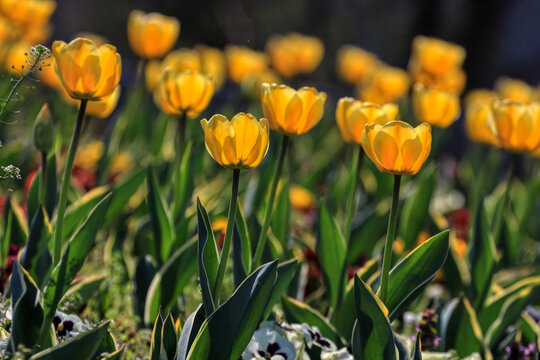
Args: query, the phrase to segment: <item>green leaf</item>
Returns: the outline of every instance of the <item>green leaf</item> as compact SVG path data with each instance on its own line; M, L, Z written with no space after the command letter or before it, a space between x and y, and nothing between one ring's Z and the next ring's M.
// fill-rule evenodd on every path
M387 311L382 303L372 291L371 288L355 275L354 294L356 314L356 323L353 331L352 344L352 349L355 359L362 360L377 359L388 360L392 360L396 359L396 349L393 332L388 319L386 315Z
M39 302L39 291L37 286L26 270L21 267L16 260L13 265L13 271L11 279L12 287L12 302L13 306L10 345L14 353L20 344L26 347L30 348L36 344L38 339L42 321L43 321L43 311Z
M201 202L197 197L198 242L197 245L199 273L203 306L206 316L210 316L216 308L212 296L216 281L219 264L219 257L216 243L211 226L210 220L206 210Z
M422 360L421 347L421 338L420 333L416 333L416 338L414 350L412 356L412 360Z
M392 321L405 311L405 307L419 295L419 290L423 288L434 276L439 269L443 266L448 252L449 244L448 239L449 235L449 231L444 231L427 240L411 252L390 271L388 282L388 295L385 304L389 312L389 317Z
M240 358L242 353L249 342L261 319L267 301L275 282L277 267L277 261L273 261L258 268L242 283L231 297L221 306L203 323L187 357L190 360L236 360Z
M161 355L166 355L167 359L173 360L176 354L177 350L177 338L173 319L171 313L169 312L163 323L161 334L161 346L165 353Z
M425 220L429 218L429 205L435 189L437 180L437 172L435 166L431 166L424 170L419 179L415 192L404 204L401 212L401 216L399 228L399 235L404 241L406 249L410 249L415 243L422 228L425 224Z
M193 175L190 168L191 151L192 147L192 143L190 140L187 144L183 153L181 161L176 171L175 178L173 204L172 209L173 219L178 220L181 216L190 198L193 187Z
M148 190L148 206L152 221L152 226L154 234L154 243L156 247L156 254L158 262L161 263L167 261L174 245L175 239L174 226L170 211L167 208L155 175L151 167L149 167L148 170L147 180Z
M40 286L48 274L50 263L44 263L39 261L44 258L50 258L50 254L47 246L52 233L52 228L50 224L44 207L40 207L40 209L36 211L30 227L30 233L26 244L22 252L21 261L21 266L27 270L32 278L34 278Z
M397 360L411 360L411 359L409 355L409 351L410 351L407 345L407 341L401 335L397 334L394 333L394 341L396 346L397 354Z
M144 169L140 169L114 185L112 192L113 193L111 203L105 217L105 224L116 219L118 215L145 180L147 171Z
M111 353L102 355L102 359L111 360L121 360L123 357L125 349L125 346L122 346L121 348Z
M481 203L476 219L469 254L469 267L471 276L470 293L470 297L473 307L479 312L482 308L486 298L489 294L491 287L491 282L497 259L495 245L493 238L489 230L489 226L485 206Z
M95 275L83 279L77 282L72 286L69 289L65 294L60 303L62 303L70 298L76 298L78 303L83 304L87 304L89 300L95 296L99 289L105 278L103 275ZM74 311L77 311L81 309L71 309Z
M64 219L63 234L63 239L65 239L72 235L79 225L83 223L89 213L107 194L110 189L106 186L102 186L91 190L67 208Z
M457 354L460 358L468 356L475 352L484 353L484 349L482 341L483 335L473 308L467 299L463 297L460 299L455 299L448 303L443 310L441 316L441 331L442 347L446 350L455 349Z
M540 325L536 321L530 314L526 312L522 312L520 320L520 326L522 333L523 337L522 341L526 343L537 343L537 339L540 335Z
M292 259L287 261L280 264L277 268L277 276L275 284L271 294L266 305L266 308L264 312L263 319L267 318L272 310L273 306L277 303L279 299L287 290L298 268L298 263L296 259Z
M87 256L94 244L97 233L100 228L111 199L109 194L104 199L99 202L92 211L86 220L72 237L66 247L59 263L53 270L44 292L43 302L46 318L52 318L56 310L57 305L70 286L73 280L82 266Z
M135 276L133 277L134 309L141 320L144 320L144 313L145 303L149 287L157 271L156 266L149 255L145 256L139 256L135 270Z
M331 307L335 309L340 301L341 292L345 285L344 266L346 266L346 246L342 235L338 227L328 211L325 205L321 203L319 219L320 223L318 240L316 244L316 249L323 276L324 283L329 292Z
M197 308L186 320L182 329L178 343L176 360L185 360L190 350L191 346L197 335L205 319L202 304L200 304Z
M44 206L50 219L52 217L56 204L57 191L56 174L56 162L54 154L50 155L47 160L45 187L45 202ZM33 179L28 192L26 201L27 207L27 216L28 220L33 219L36 212L40 205L39 191L40 191L41 174L42 168L36 173Z
M235 286L237 287L247 276L251 267L251 241L249 236L247 224L239 205L237 207L235 226L233 234L233 271Z
M333 325L331 325L323 315L308 305L292 298L286 296L282 298L282 307L287 319L290 323L305 323L312 327L317 327L322 335L326 338L332 341L339 347L345 343L344 339L339 334Z
M194 238L176 251L156 274L151 282L146 298L144 320L145 324L149 324L157 315L161 306L165 309L169 309L173 306L186 284L188 284L197 270L197 242Z
M152 137L150 143L150 150L151 154L155 156L159 156L163 148L163 146L167 132L168 127L170 122L170 116L160 111L159 117L155 121L155 125Z
M163 324L163 320L162 315L160 310L156 317L154 324L152 333L151 340L149 355L149 360L160 360L161 356L161 351L162 337L161 339Z
M274 208L272 218L271 224L272 232L281 243L282 247L287 248L287 244L289 235L289 231L291 214L291 205L289 197L289 182L286 180L281 182L281 189L277 197Z
M109 321L92 330L78 335L63 342L55 346L51 347L32 356L29 360L73 360L75 353L77 360L90 360L94 358L95 354L107 332Z

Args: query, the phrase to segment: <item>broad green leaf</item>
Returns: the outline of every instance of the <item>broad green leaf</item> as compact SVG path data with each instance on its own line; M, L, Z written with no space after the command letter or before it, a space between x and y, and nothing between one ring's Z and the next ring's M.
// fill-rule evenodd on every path
M371 290L372 289L355 275L354 291L356 322L353 332L353 336L351 341L353 354L355 359L362 360L378 359L387 360L392 360L396 359L396 349L393 332L386 314L388 313L384 305Z
M349 248L346 255L348 263L355 263L360 257L365 256L370 257L371 254L376 243L385 233L387 228L389 205L385 206L382 204L373 209L369 208L362 210L358 217L360 220L358 225L351 230L351 240L349 244Z
M79 225L83 223L89 213L107 194L110 189L106 186L102 186L91 190L67 208L64 219L63 234L63 239L66 239L73 234Z
M324 337L329 339L335 343L339 347L346 342L344 340L339 334L333 325L331 325L323 315L308 305L304 303L289 297L282 297L282 307L287 319L290 323L306 323L312 327L316 326Z
M9 216L11 216L10 226L10 234L9 243L6 242L7 249L9 249L9 244L13 244L22 247L24 246L28 237L29 231L26 218L23 210L15 199L8 195L6 202L5 215L5 223L8 223Z
M448 252L449 245L448 241L449 231L443 231L429 239L415 249L396 265L390 272L388 282L388 295L385 304L389 312L389 317L392 321L398 317L405 309L404 304L409 304L419 293L419 289L423 288L434 276L439 269L443 266Z
M236 360L240 358L243 351L248 344L262 317L265 306L276 280L277 261L273 261L258 268L241 284L229 299L221 306L203 323L187 357L188 360Z
M176 360L185 360L190 350L191 346L197 335L201 326L205 320L204 315L204 311L201 303L197 308L186 320L183 326L178 343Z
M167 359L174 359L177 351L177 338L174 323L172 316L169 311L168 316L164 319L161 334L161 346L164 352L164 355L162 350L162 356L165 355Z
M159 311L154 324L151 339L149 354L149 360L160 360L161 356L162 332L163 324L163 320L162 316L161 311Z
M422 360L421 347L421 337L419 333L417 333L416 338L414 350L412 356L412 360Z
M506 288L501 292L488 298L483 309L479 314L478 319L481 327L484 332L493 324L501 312L503 307L508 300L525 289L531 287L536 289L540 289L540 276L533 276L521 280Z
M233 271L235 286L238 286L247 276L251 267L251 241L249 235L247 224L240 206L237 206L235 229L233 233Z
M171 214L167 207L154 172L150 166L148 169L147 183L148 187L148 206L152 221L152 225L154 236L154 243L156 247L156 255L159 264L167 261L174 246L175 240L175 235L173 222Z
M476 352L480 353L484 353L484 347L482 342L483 336L482 332L477 320L476 314L469 301L465 298L451 300L445 307L441 315L441 330L442 348L446 350L455 349L457 354L460 358L468 356Z
M345 285L344 266L346 266L346 246L342 235L338 227L328 211L325 205L321 202L319 219L320 223L319 234L316 245L316 249L324 280L326 287L329 293L331 307L335 309L340 301L341 292Z
M21 266L27 270L32 278L39 284L40 286L48 274L50 264L45 263L44 266L39 266L43 263L39 261L45 257L50 256L48 245L52 232L52 228L50 224L44 207L40 207L36 212L31 224L29 236L26 244L22 252L21 261Z
M484 302L490 291L492 278L497 259L495 245L493 238L489 230L489 226L485 206L481 204L478 212L472 237L470 250L468 255L471 278L470 290L473 307L478 311L482 309Z
M216 308L212 296L216 281L219 264L219 257L216 243L211 226L210 220L206 210L198 197L197 200L198 237L197 247L200 285L203 305L206 316L210 316Z
M291 205L289 197L289 182L285 180L281 182L281 189L276 199L273 212L271 224L271 228L273 233L280 242L283 248L287 248L287 244L289 235L289 231L291 214Z
M80 334L57 345L46 349L32 356L29 360L73 360L76 353L76 360L89 360L94 359L96 352L107 332L109 322L107 322L87 332Z
M56 204L57 193L56 170L56 160L54 154L53 154L48 157L47 161L45 185L45 202L44 206L50 219L52 217ZM40 186L42 169L40 168L33 179L27 195L26 203L27 205L27 217L29 221L33 219L36 211L40 205Z
M530 314L526 312L522 312L520 320L520 326L522 333L523 337L522 341L525 341L525 343L533 343L537 342L537 338L540 337L540 325Z
M42 321L43 321L43 310L39 302L39 291L37 286L26 270L21 267L16 260L13 265L13 273L11 279L13 289L12 294L12 302L13 306L10 345L12 352L16 351L19 345L23 345L29 349L36 344L38 339Z
M84 278L73 285L68 290L65 294L60 302L61 304L71 298L75 298L79 301L76 302L82 304L87 304L88 301L95 296L99 289L105 278L103 275L95 275ZM81 309L70 309L73 311L78 311Z
M160 113L155 121L155 125L153 133L151 138L150 145L150 150L151 154L155 156L159 156L162 150L164 142L170 122L170 116L162 112Z
M125 345L119 349L111 353L107 354L102 354L102 359L111 360L121 360L123 357L125 349Z
M188 242L171 255L169 259L155 275L149 288L146 298L144 320L145 324L149 324L157 315L161 306L165 309L171 308L176 301L186 284L188 284L197 270L197 241L194 239Z
M133 278L133 291L134 295L133 300L134 304L133 305L136 312L140 319L144 320L144 313L145 303L149 287L157 271L156 266L152 260L151 256L147 255L138 258L135 270L135 275Z
M425 226L425 219L429 218L429 205L434 192L437 180L437 172L435 166L430 166L424 171L419 178L415 193L404 203L401 215L398 233L405 243L406 249L412 248L423 226Z
M394 333L394 341L396 346L397 354L397 360L411 360L410 356L409 355L409 351L410 351L407 345L407 340L406 342L405 338L398 334Z
M71 238L66 247L59 263L53 270L44 292L43 304L46 317L52 319L60 300L66 292L83 264L94 243L97 233L100 228L111 199L109 194L104 199L99 202L92 211L86 220Z
M108 223L116 218L128 202L129 200L136 192L145 180L147 172L145 169L141 169L131 174L114 185L112 192L113 194L110 206L105 217L105 223Z
M298 263L296 259L292 259L287 261L280 264L277 268L277 276L275 284L271 294L269 298L264 312L263 319L267 319L270 314L274 305L278 302L280 297L286 292L296 272L298 267Z
M191 193L193 189L193 174L191 171L190 164L192 143L190 140L187 144L183 153L180 165L176 170L175 179L175 183L173 184L174 192L172 211L172 216L174 220L178 220L182 214L191 196Z

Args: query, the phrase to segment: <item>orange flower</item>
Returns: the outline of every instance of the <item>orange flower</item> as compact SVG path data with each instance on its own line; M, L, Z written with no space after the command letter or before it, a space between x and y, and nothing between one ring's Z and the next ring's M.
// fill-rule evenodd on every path
M363 101L367 101L382 105L383 104L396 102L408 92L410 84L410 80L408 75L404 70L383 64L379 64L375 69L369 81L364 85L359 88L359 96Z
M300 73L312 73L320 63L324 54L324 44L317 38L296 33L292 33L284 36L278 35L272 36L268 41L266 46L271 60L272 65L283 77L293 77Z
M368 80L375 68L375 66L378 60L375 55L356 46L350 45L344 45L339 50L337 56L337 72L342 81L354 85L361 84Z
M157 13L145 13L139 10L134 10L129 14L128 27L128 40L133 51L140 57L144 59L153 59L160 58L170 51L176 42L180 31L180 23L176 18L167 16Z
M460 113L460 108L459 97L455 94L432 88L427 88L417 83L413 88L412 102L414 111L417 118L420 122L426 122L437 127L445 128L451 125L458 117Z
M225 48L225 53L227 60L229 76L231 80L239 84L240 84L246 75L250 74L256 74L265 71L268 67L269 62L268 57L265 53L255 51L245 47L230 45Z
M501 146L509 151L517 153L529 153L535 150L540 144L540 105L536 103L526 104L513 100L505 99L507 100L493 100L492 105L493 117L497 136Z

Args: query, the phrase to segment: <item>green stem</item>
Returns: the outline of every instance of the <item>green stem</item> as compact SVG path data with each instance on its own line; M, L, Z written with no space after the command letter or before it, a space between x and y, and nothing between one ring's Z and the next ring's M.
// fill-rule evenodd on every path
M385 302L387 295L387 287L389 271L390 271L393 242L395 237L397 218L397 213L399 202L399 194L401 178L401 175L394 175L394 184L392 202L388 225L387 233L382 262L381 279L379 291L378 295L382 302Z
M271 186L263 223L260 233L252 263L252 271L259 266L266 241L274 204L278 184L280 179L284 161L289 141L289 137L284 134L279 157L275 170Z
M45 206L45 202L46 182L46 177L47 157L47 153L42 151L41 154L41 167L40 182L39 195L40 203L44 206Z
M363 162L364 156L364 152L361 146L355 146L354 150L353 159L353 163L351 171L351 176L350 187L348 192L349 196L347 205L346 220L344 230L344 238L347 244L350 244L350 238L352 219L355 211L356 197L357 190L359 182L361 167Z
M506 184L505 189L503 194L502 205L497 211L495 215L495 219L493 229L494 243L498 245L503 223L503 216L506 209L508 205L509 200L509 196L511 183L515 174L516 169L519 156L518 154L513 154L512 157L510 167L507 174L506 180Z
M214 303L218 306L219 304L225 271L229 254L235 221L239 183L240 169L233 169L233 178L231 195L228 212L227 225L223 244L216 282L213 294Z
M72 169L80 135L86 108L87 102L88 100L82 98L80 105L77 120L70 145L64 170L60 192L56 218L56 223L54 231L53 258L53 268L60 260L62 243L64 215L67 201L67 194L69 186Z
M181 159L182 158L185 147L186 135L186 131L187 115L185 110L179 117L178 120L178 140L177 159Z

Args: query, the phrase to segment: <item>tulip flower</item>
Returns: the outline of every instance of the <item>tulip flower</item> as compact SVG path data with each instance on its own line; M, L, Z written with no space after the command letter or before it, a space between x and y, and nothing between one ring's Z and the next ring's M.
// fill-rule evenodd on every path
M201 124L204 131L206 148L212 157L221 165L233 169L233 179L231 199L229 204L227 225L216 280L216 284L213 291L214 303L219 304L224 275L229 254L236 212L239 180L240 169L249 169L257 166L265 156L268 149L269 139L269 130L267 120L263 118L259 122L252 114L238 113L230 121L222 115L214 115L209 121L202 119Z
M318 92L315 88L305 87L295 90L288 86L265 83L262 86L262 91L261 100L264 114L268 121L272 130L279 132L288 136L293 136L302 134L308 131L318 123L322 117L324 110L324 104L326 100L326 93L322 92Z
M474 102L467 106L465 114L465 126L468 137L473 141L499 147L499 141L496 135L495 123L494 122L493 115L490 103Z
M391 257L397 221L397 210L399 202L399 190L402 175L412 175L417 173L427 158L431 148L431 126L425 122L414 128L407 123L400 121L392 121L384 125L373 123L366 125L362 138L362 145L364 150L380 171L394 175L394 187L391 207L381 269L381 278L379 292L379 297L383 303L386 299L388 278L390 269Z
M212 77L214 81L216 90L221 88L226 78L227 68L226 59L224 53L219 49L211 47L204 45L196 45L195 50L199 55L200 60L201 64L201 68L203 73Z
M176 42L180 31L180 23L176 18L167 16L157 13L145 13L139 10L134 10L129 14L128 27L128 38L130 46L137 56L145 60L161 58L170 51Z
M317 38L296 33L292 33L284 36L274 35L268 40L266 48L270 56L272 65L283 77L292 77L302 73L304 74L313 72L320 63L324 54L324 44Z
M432 88L427 88L420 84L416 84L413 88L412 103L415 114L419 122L425 122L438 127L445 128L451 125L458 117L460 113L460 108L459 97L455 94Z
M301 211L309 211L314 209L316 205L317 201L315 195L307 189L299 185L291 184L289 191L289 196L293 209Z
M256 100L261 98L262 90L262 85L265 83L280 83L281 79L277 73L271 69L268 69L260 73L252 73L245 76L241 83L241 89L243 93L251 98L251 99Z
M227 60L229 76L233 82L240 84L246 75L251 74L261 73L268 68L269 62L268 56L264 53L255 51L245 47L230 45L225 48L225 55Z
M515 100L520 102L524 104L528 104L532 101L534 96L534 92L533 88L523 81L517 79L513 79L508 77L501 77L496 80L494 87L499 96L502 99L506 99Z
M164 58L162 62L162 68L170 67L180 72L187 70L189 70L201 72L201 61L199 55L196 51L186 48L181 48L183 49L174 50L167 54Z
M344 45L339 50L337 56L337 72L340 79L346 83L354 85L361 84L368 80L375 68L375 66L378 60L375 55L358 47L351 45Z
M295 90L285 85L263 83L262 88L261 101L264 115L268 120L271 129L284 134L279 157L276 166L271 186L263 223L259 236L252 264L252 270L258 266L261 259L266 241L275 199L277 188L280 178L284 160L288 145L290 136L299 135L308 131L319 122L322 117L324 110L324 104L326 100L326 93L320 92L313 88L305 87Z
M55 41L51 49L55 59L55 70L59 80L64 88L72 98L82 100L101 100L107 97L113 93L119 83L121 72L121 58L114 46L107 44L97 47L91 40L84 38L77 38L68 44L62 41Z
M540 104L534 103L527 105L517 101L516 100L494 100L492 103L493 118L497 137L501 146L507 150L514 153L529 153L540 146Z
M383 125L391 121L395 120L399 110L396 104L385 104L381 106L372 103L360 101L346 96L338 101L336 112L336 119L343 138L346 142L358 145L361 145L361 140L365 125L371 123L376 123Z
M476 89L471 91L464 97L464 102L465 108L474 103L478 103L491 104L491 101L499 97L497 93L493 91L486 89Z
M160 79L163 70L161 62L157 60L152 60L147 62L144 68L145 81L147 89L152 93L154 92Z
M375 69L369 81L359 88L359 97L360 99L378 104L392 103L397 101L401 98L408 92L410 85L410 80L408 75L404 70L383 64L379 64Z
M104 119L110 116L115 109L118 103L120 97L121 91L120 86L117 86L113 93L107 97L99 101L93 101L88 103L86 111L87 114L101 119Z
M0 13L15 22L23 24L35 24L33 25L42 24L48 22L50 17L56 8L56 1L52 0L0 0Z
M208 122L206 119L201 120L201 124L204 131L206 148L212 157L222 166L234 169L247 169L255 167L262 161L268 149L269 139L269 132L268 121L263 118L259 121L251 114L239 113L229 121L225 116L217 114L212 117Z
M440 39L421 36L416 36L413 41L411 58L409 64L410 71L414 74L424 72L437 76L446 74L456 68L461 67L466 55L465 49L460 46Z

